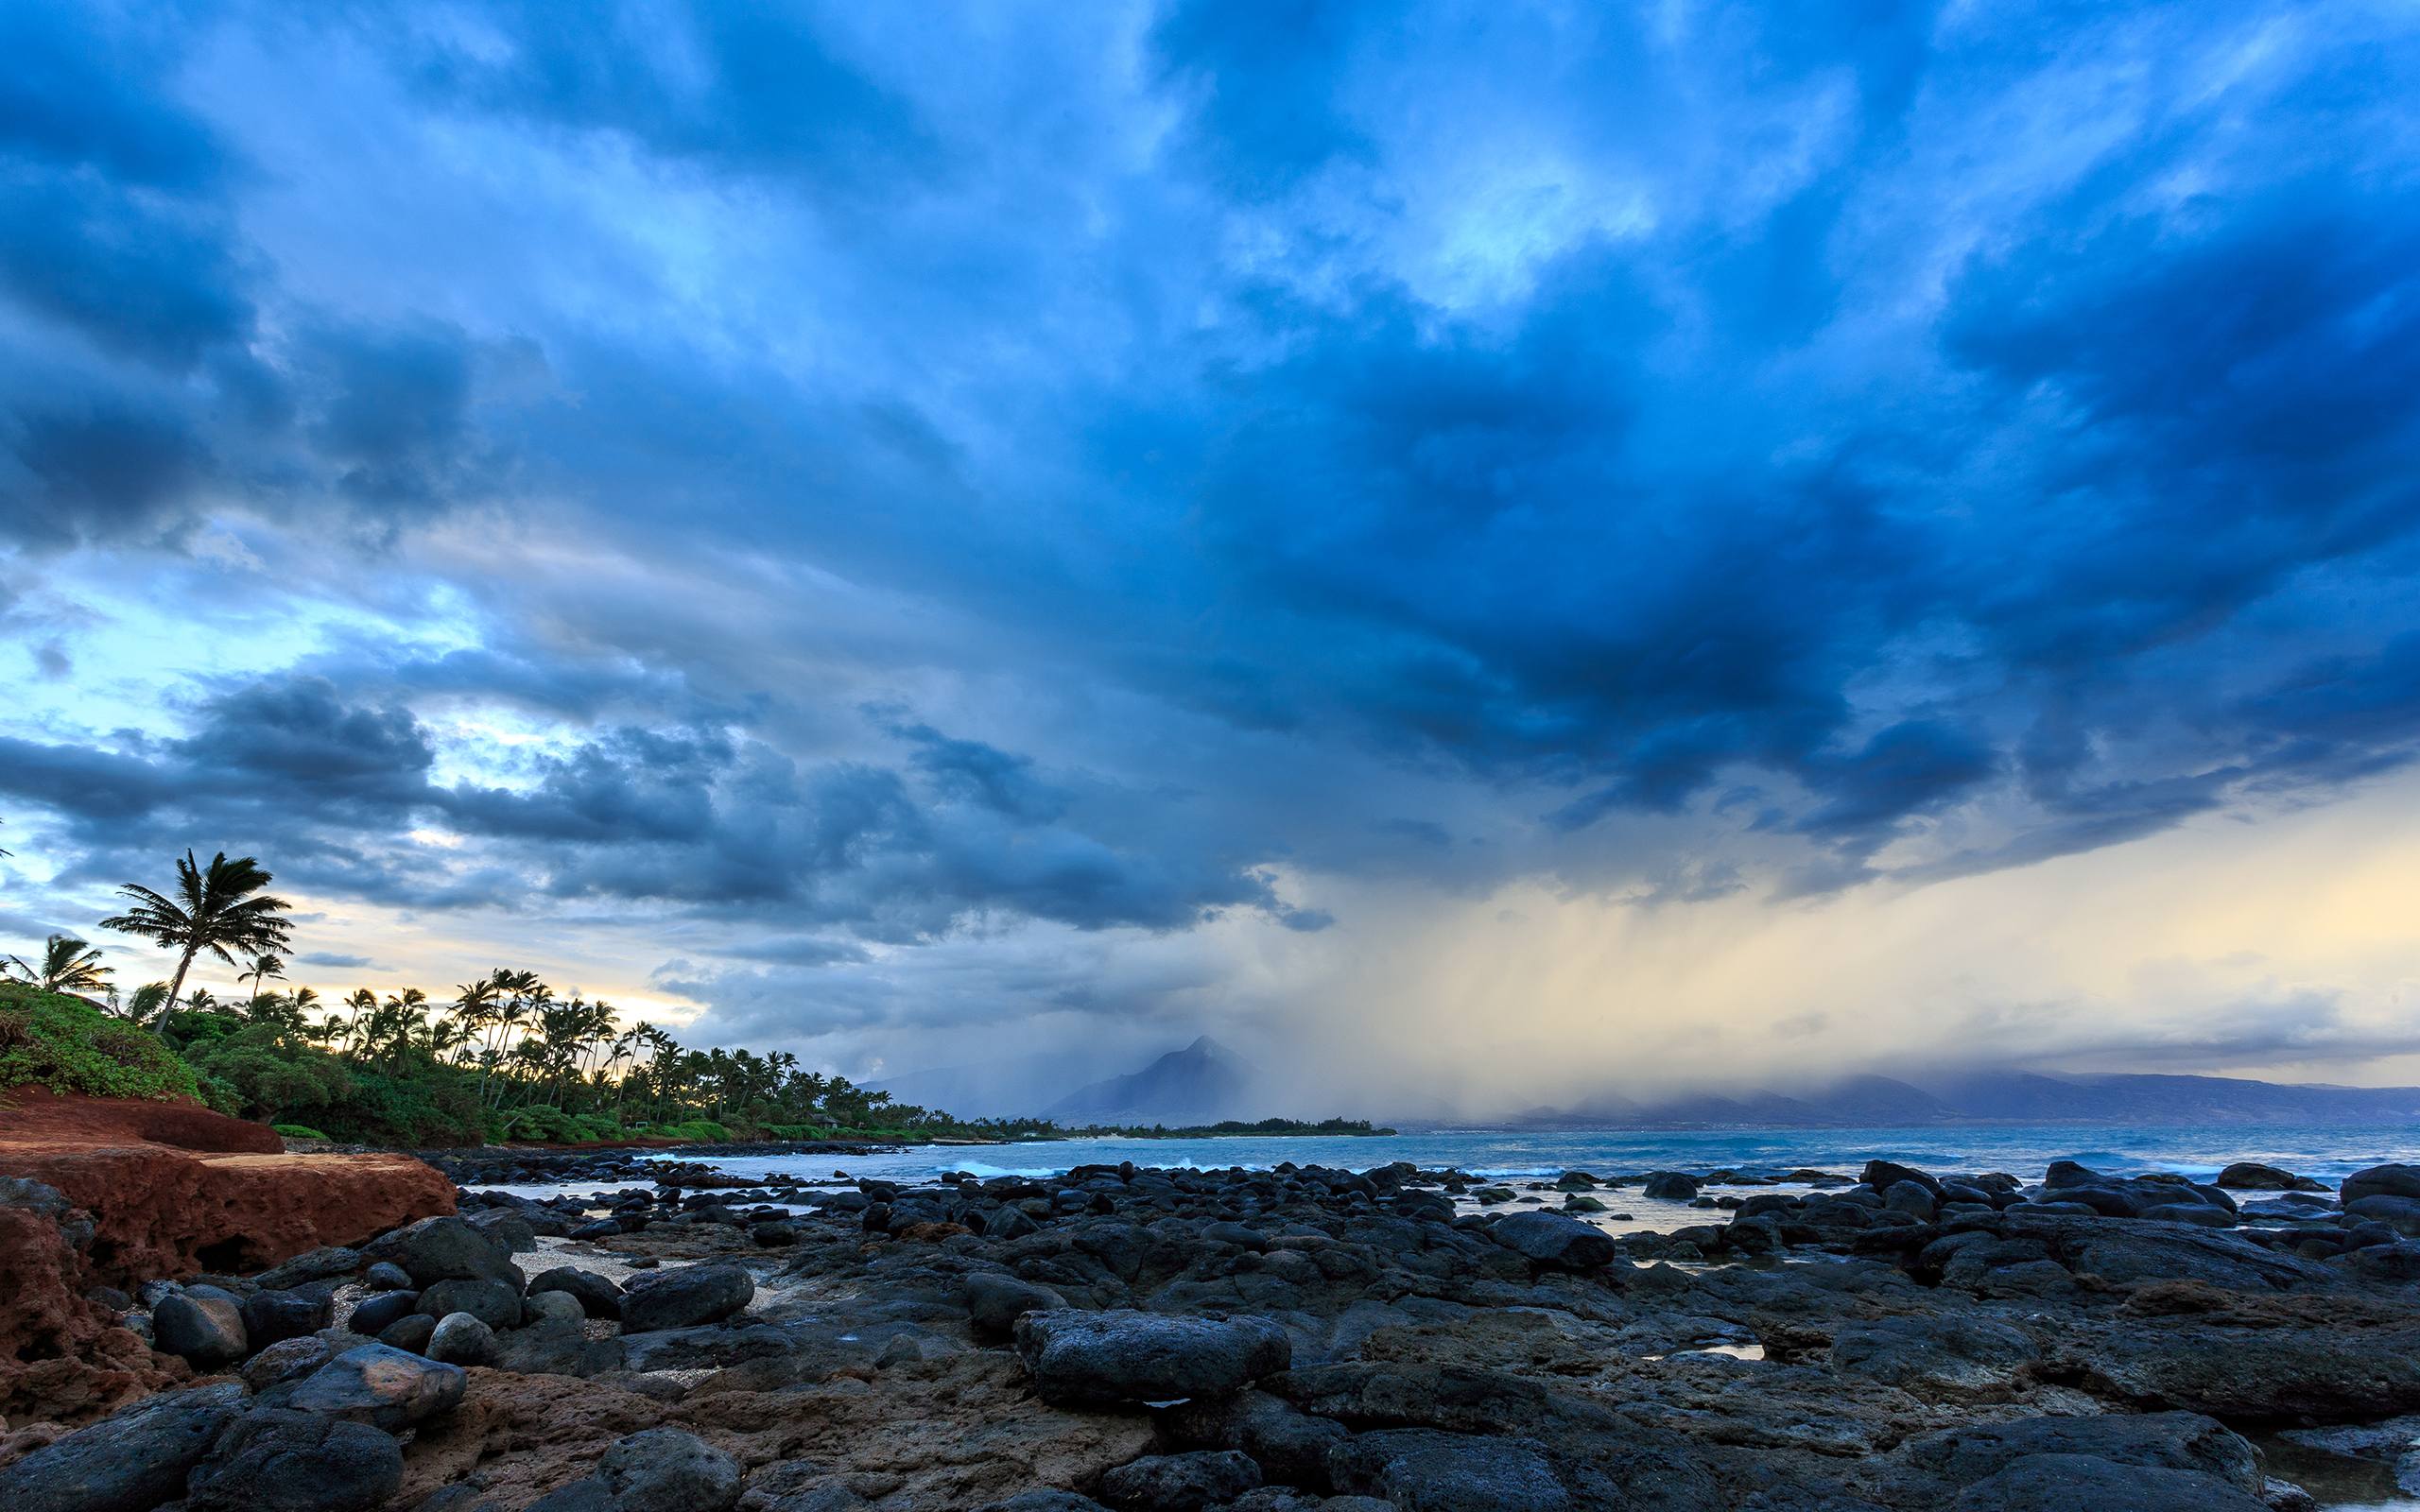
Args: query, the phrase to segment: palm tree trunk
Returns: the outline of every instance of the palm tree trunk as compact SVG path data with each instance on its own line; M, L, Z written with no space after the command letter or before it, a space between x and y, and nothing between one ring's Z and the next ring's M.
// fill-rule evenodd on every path
M198 950L198 945L189 944L182 954L171 983L169 994L162 1012L163 1017L175 1010L188 971Z

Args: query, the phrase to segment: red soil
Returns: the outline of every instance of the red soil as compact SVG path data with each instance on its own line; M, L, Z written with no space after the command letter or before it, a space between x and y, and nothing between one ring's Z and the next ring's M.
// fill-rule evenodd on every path
M10 1090L0 1116L0 1175L24 1176L53 1187L94 1216L97 1233L85 1253L87 1280L127 1287L149 1279L262 1268L320 1245L353 1245L416 1218L454 1211L452 1183L419 1160L401 1155L285 1155L273 1130L192 1107L129 1100L56 1097L36 1088Z

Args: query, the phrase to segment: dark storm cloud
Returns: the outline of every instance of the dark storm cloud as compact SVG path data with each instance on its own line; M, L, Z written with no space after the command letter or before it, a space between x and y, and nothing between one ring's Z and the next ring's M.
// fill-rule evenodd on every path
M1036 794L1051 791L1021 758L917 726L908 737L919 757L905 771L850 762L804 766L760 744L717 732L614 728L523 761L506 782L438 782L431 734L404 708L351 706L326 679L291 676L227 689L198 707L192 734L161 742L128 733L117 750L0 738L0 794L63 815L85 850L79 875L112 875L198 833L205 845L273 854L304 885L414 907L497 904L543 897L671 903L827 925L841 933L812 947L849 959L849 935L900 943L941 936L972 919L1042 919L1079 929L1181 930L1226 907L1262 908L1293 929L1322 928L1326 918L1288 908L1237 848L1207 833L1103 833L1064 822L1052 805L1006 810L963 780L974 749L995 782L1005 770ZM436 826L465 840L463 852L441 858L399 840L414 826ZM804 941L769 957L797 964Z

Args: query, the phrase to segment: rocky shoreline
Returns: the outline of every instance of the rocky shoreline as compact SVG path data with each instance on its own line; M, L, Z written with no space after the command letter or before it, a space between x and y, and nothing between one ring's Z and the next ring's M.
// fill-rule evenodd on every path
M2040 1176L1932 1174L1876 1160L1858 1172L1586 1173L1512 1184L1408 1166L1206 1171L1089 1165L1047 1180L948 1177L924 1186L666 1170L617 1151L454 1164L458 1179L605 1184L544 1201L467 1186L458 1210L248 1274L159 1277L90 1303L114 1309L177 1383L78 1431L18 1422L0 1445L0 1501L13 1511L840 1512L862 1509L1541 1512L1591 1508L1847 1512L2303 1508L2420 1493L2420 1168L2376 1166L2329 1190L2282 1170L2233 1166L2219 1184L2053 1165ZM1616 1235L1601 1227L1629 1197L1695 1204L1703 1222ZM9 1209L76 1233L75 1206L20 1192Z

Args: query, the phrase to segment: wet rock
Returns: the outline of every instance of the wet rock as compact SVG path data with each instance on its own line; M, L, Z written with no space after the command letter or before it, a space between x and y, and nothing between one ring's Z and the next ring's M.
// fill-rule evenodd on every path
M405 1461L394 1438L368 1424L330 1418L307 1412L272 1409L253 1412L238 1419L191 1476L185 1503L188 1512L366 1512L384 1503L401 1486Z
M1067 1298L1052 1288L998 1272L977 1272L965 1278L964 1294L970 1316L977 1328L991 1333L1004 1335L1011 1332L1018 1317L1027 1313L1066 1308Z
M1904 1388L1925 1387L1964 1393L2004 1391L2040 1354L2030 1336L2008 1325L1975 1316L1895 1316L1845 1324L1835 1336L1831 1359L1835 1369Z
M378 1343L395 1349L416 1353L424 1351L433 1335L437 1318L429 1314L417 1313L399 1318L374 1335Z
M1340 1492L1381 1498L1405 1512L1566 1512L1574 1505L1540 1442L1530 1438L1482 1436L1413 1429L1380 1431L1357 1435L1336 1447L1329 1459L1333 1483Z
M1234 1451L1205 1451L1176 1454L1148 1456L1107 1471L1100 1483L1101 1499L1119 1512L1198 1512L1230 1501L1262 1485L1262 1469L1247 1455Z
M389 1292L410 1288L412 1284L409 1274L401 1267L390 1262L382 1261L371 1264L363 1274L363 1283L372 1292Z
M1554 1269L1582 1272L1600 1269L1616 1258L1619 1249L1611 1236L1586 1223L1557 1212L1541 1211L1512 1214L1495 1223L1488 1232L1495 1242L1525 1256L1534 1264Z
M429 1360L456 1366L482 1366L492 1364L497 1354L496 1332L483 1320L466 1311L447 1314L437 1321L424 1352Z
M446 1280L430 1284L420 1293L415 1311L439 1319L457 1313L473 1315L493 1330L518 1326L522 1314L522 1297L518 1287L496 1281L474 1280Z
M579 1300L570 1295L562 1292L532 1293L522 1301L520 1321L524 1327L549 1321L584 1322L587 1315Z
M528 1219L520 1212L510 1209L493 1209L469 1214L465 1220L475 1229L510 1254L533 1252L538 1248L536 1229Z
M239 1373L245 1382L256 1391L263 1391L281 1383L297 1379L308 1374L333 1357L334 1349L325 1340L316 1335L284 1340L256 1353L243 1365Z
M1094 1313L1060 1311L1025 1314L1014 1325L1015 1346L1040 1397L1055 1404L1105 1404L1122 1401L1154 1401L1234 1393L1259 1377L1287 1368L1292 1349L1285 1331L1263 1317L1205 1318L1117 1310Z
M348 1318L347 1327L352 1332L374 1337L389 1325L418 1310L419 1292L406 1289L379 1293L360 1299Z
M333 1318L333 1299L326 1291L284 1291L263 1290L245 1298L240 1309L251 1349L256 1350L282 1341L303 1337L329 1326Z
M2390 1163L2372 1167L2355 1173L2344 1179L2340 1188L2341 1198L2347 1207L2364 1197L2388 1196L2420 1200L2420 1168L2406 1164Z
M365 1259L359 1250L346 1246L321 1246L303 1252L252 1278L259 1286L272 1290L285 1290L317 1281L335 1280L349 1277L361 1269Z
M2404 1241L2388 1245L2364 1246L2352 1252L2346 1262L2348 1268L2359 1274L2377 1280L2394 1282L2420 1281L2420 1243Z
M370 1344L337 1357L286 1391L283 1404L302 1411L366 1423L392 1432L451 1410L462 1400L468 1379L458 1366L434 1362L381 1344Z
M621 1295L621 1315L626 1333L683 1328L716 1322L743 1310L753 1297L754 1283L746 1271L733 1265L702 1264L662 1271L633 1279Z
M2247 1441L2210 1418L2191 1413L2169 1412L2136 1415L2119 1414L2097 1417L2046 1417L1945 1431L1911 1440L1901 1452L1906 1462L1962 1486L1985 1479L2021 1459L2036 1455L2083 1455L2121 1464L2191 1471L2217 1479L2250 1496L2258 1496L2263 1479L2257 1451Z
M1920 1221L1929 1222L1935 1215L1938 1208L1939 1186L1930 1186L1912 1180L1904 1179L1893 1183L1882 1193L1886 1211L1907 1213Z
M1996 1474L1966 1488L1954 1504L1955 1512L2077 1512L2083 1508L2124 1508L2128 1512L2269 1512L2263 1502L2207 1475L2180 1469L2126 1465L2080 1454L2040 1454L2019 1459Z
M151 1397L94 1425L37 1450L0 1471L0 1504L14 1512L147 1512L182 1495L189 1473L246 1405L244 1387L228 1383Z
M1688 1201L1696 1198L1699 1193L1699 1184L1695 1177L1682 1173L1660 1172L1650 1174L1641 1189L1642 1195L1648 1198L1661 1200Z
M1185 1447L1236 1450L1249 1456L1270 1476L1297 1485L1323 1489L1328 1484L1328 1454L1348 1434L1340 1422L1306 1414L1265 1392L1249 1389L1229 1397L1194 1400L1165 1410L1158 1419L1165 1437Z
M1859 1179L1861 1184L1877 1194L1887 1194L1893 1187L1905 1183L1913 1183L1938 1201L1943 1193L1942 1183L1934 1177L1918 1169L1885 1160L1870 1160L1863 1168Z
M424 1219L373 1240L365 1249L374 1259L390 1261L406 1272L414 1285L423 1288L443 1280L493 1280L520 1289L523 1276L505 1247L460 1217L443 1216Z
M546 1374L586 1378L625 1367L627 1363L623 1340L589 1340L581 1324L553 1319L507 1332L497 1340L496 1367L520 1374Z
M2328 1190L2323 1182L2286 1171L2277 1167L2257 1162L2240 1161L2223 1167L2215 1183L2221 1188L2249 1191L2305 1192L2317 1193Z
M541 1272L529 1281L531 1295L553 1293L567 1295L576 1298L588 1317L616 1319L621 1316L622 1290L610 1280L594 1272L571 1266L560 1266Z
M226 1297L180 1293L164 1297L151 1313L155 1345L161 1351L182 1358L204 1372L243 1358L249 1351L249 1340L240 1305Z

